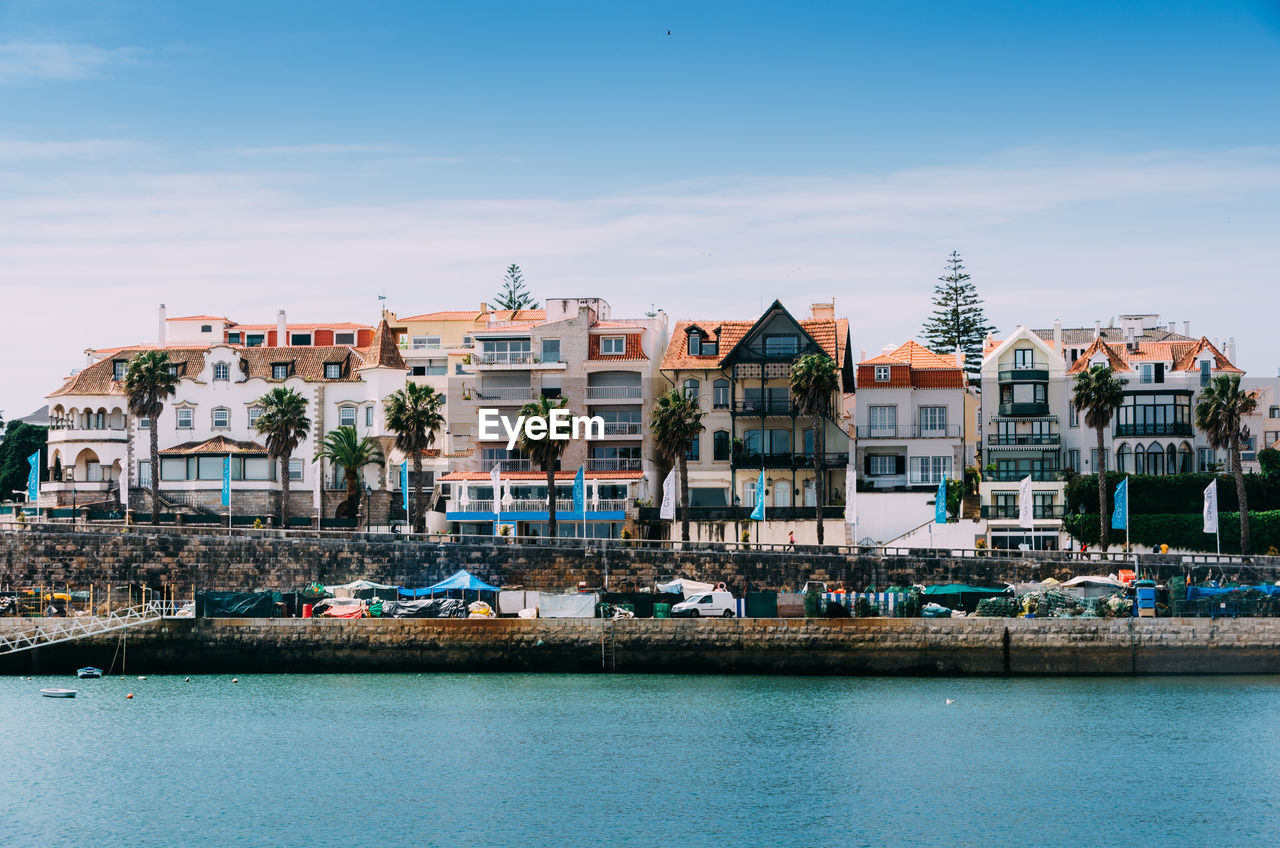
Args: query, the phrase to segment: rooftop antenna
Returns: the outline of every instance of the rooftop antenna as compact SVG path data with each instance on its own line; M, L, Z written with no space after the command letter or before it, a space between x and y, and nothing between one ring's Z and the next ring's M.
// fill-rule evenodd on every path
M385 294L379 294L377 297L379 304L379 319L381 320L385 313L386 309L385 305L387 298Z

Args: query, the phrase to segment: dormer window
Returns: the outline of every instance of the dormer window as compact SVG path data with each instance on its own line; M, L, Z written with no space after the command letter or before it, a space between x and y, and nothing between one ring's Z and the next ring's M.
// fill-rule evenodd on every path
M718 342L708 338L703 340L701 344L701 355L705 356L718 355Z
M1211 363L1208 359L1200 360L1200 385L1204 386L1208 385L1211 379Z
M227 337L227 344L241 344L241 333L237 331L238 332L228 332Z
M289 375L289 371L290 367L288 363L273 363L271 366L271 371L272 379L277 380L285 380Z
M310 333L290 333L290 346L310 346L312 342L312 337Z
M248 334L245 341L246 346L251 347L258 347L264 345L264 334L260 333Z
M352 332L336 332L334 339L335 345L354 345L355 341L355 334Z
M701 355L701 335L697 330L688 332L687 341L687 349L688 355L695 356Z
M229 381L229 367L227 363L215 363L213 369L213 377L214 381Z
M334 380L341 378L342 367L341 363L325 363L324 368L324 378Z
M113 360L113 381L119 382L125 379L127 371L127 360Z
M890 366L884 365L875 366L875 382L889 382L890 378Z
M603 337L600 341L600 351L602 355L621 355L625 354L626 341L624 336L617 336L615 337Z

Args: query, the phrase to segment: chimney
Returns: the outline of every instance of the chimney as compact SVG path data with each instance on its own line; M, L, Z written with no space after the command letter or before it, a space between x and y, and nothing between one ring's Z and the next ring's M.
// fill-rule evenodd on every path
M1063 355L1063 332L1062 321L1056 318L1053 323L1053 344L1054 352L1059 355Z
M484 315L488 312L489 306L486 302L482 301L480 308L480 314Z
M834 301L827 303L815 303L811 304L810 317L813 320L834 320Z
M955 360L958 368L963 369L966 367L966 362L965 355L961 347L957 344L955 351Z
M1101 334L1101 320L1095 320L1094 325L1094 339L1098 339Z
M1224 354L1229 362L1235 364L1236 347L1234 337L1229 337L1226 343L1226 348Z
M1172 334L1176 333L1176 322L1171 320L1168 324L1168 331Z
M165 304L159 304L158 317L158 343L162 346L166 344L167 338L167 313Z
M289 341L287 333L287 323L285 309L278 310L277 323L277 346L282 347L289 346Z
M1183 325L1183 335L1189 337L1191 332L1189 320L1184 320Z
M866 349L861 349L859 362L867 361L867 353Z
M881 348L881 353L884 355L888 355L893 353L896 348L893 344L887 344Z
M1132 326L1126 327L1127 341L1127 346L1130 351L1136 351L1137 347L1136 336L1136 329Z

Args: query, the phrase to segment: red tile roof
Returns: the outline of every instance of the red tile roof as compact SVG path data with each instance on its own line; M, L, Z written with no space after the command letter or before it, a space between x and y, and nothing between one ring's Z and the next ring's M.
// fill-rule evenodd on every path
M857 371L857 386L861 389L892 388L965 388L965 371L955 363L954 358L941 355L929 350L916 342L909 340L890 353L881 355L859 363ZM875 376L876 365L890 367L890 379L886 381L876 381Z
M175 316L167 318L166 320L180 321L195 320L229 321L226 317L221 316L203 315L192 315L188 316Z
M1245 372L1228 361L1226 357L1205 337L1201 337L1189 350L1184 353L1182 358L1173 363L1173 370L1188 371L1193 371L1197 369L1196 360L1200 353L1207 350L1211 353L1214 359L1214 366L1211 370L1242 374Z
M335 323L313 322L311 323L286 323L286 331L324 329L345 330L374 329L372 325L360 323ZM244 324L232 323L229 329L242 331L249 330L277 330L277 324Z
M1112 370L1118 372L1127 372L1133 370L1124 359L1114 348L1099 337L1084 351L1073 365L1067 370L1067 374L1079 374L1091 368L1089 360L1100 353L1106 357Z
M252 441L241 441L219 435L204 441L191 441L160 450L161 455L175 456L182 455L214 455L239 454L265 455L269 452L264 446Z
M364 358L363 368L373 368L377 367L401 370L405 370L407 366L399 350L396 340L393 336L385 319L380 321L369 346L360 351Z
M600 340L602 336L593 334L588 336L588 361L645 361L649 359L642 349L642 333L636 332L625 334L625 351L621 354L600 354Z
M1179 341L1139 342L1135 350L1130 350L1127 345L1120 343L1107 343L1101 338L1096 339L1067 371L1068 375L1081 373L1089 368L1089 360L1100 353L1107 357L1110 367L1117 372L1132 372L1137 364L1145 362L1171 362L1171 370L1187 372L1198 370L1197 357L1205 350L1210 351L1214 359L1213 370L1228 373L1245 373L1233 365L1203 336L1199 341Z
M756 321L678 321L675 325L661 365L662 370L690 370L719 368L723 359L755 325ZM843 361L844 347L848 338L848 319L808 319L797 322L838 365ZM687 352L686 330L695 326L704 331L708 339L718 341L717 353L710 356L690 356Z

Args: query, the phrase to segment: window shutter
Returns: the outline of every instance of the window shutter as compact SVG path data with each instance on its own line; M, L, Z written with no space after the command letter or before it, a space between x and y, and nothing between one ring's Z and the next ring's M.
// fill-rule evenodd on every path
M898 476L906 473L906 457L902 456L897 456L895 459L895 471Z
M863 468L864 474L869 475L871 474L871 455L867 454L868 455L864 455L864 461Z

